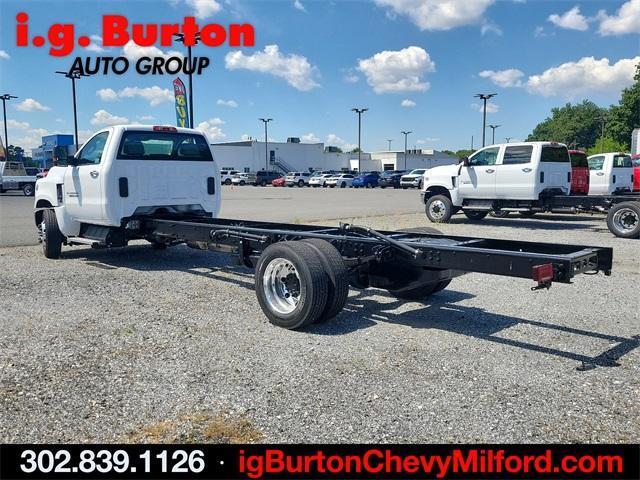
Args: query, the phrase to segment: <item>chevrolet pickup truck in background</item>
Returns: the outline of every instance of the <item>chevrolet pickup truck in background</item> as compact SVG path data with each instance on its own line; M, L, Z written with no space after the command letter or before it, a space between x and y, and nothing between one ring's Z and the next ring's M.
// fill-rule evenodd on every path
M36 175L28 175L22 162L4 161L0 163L0 194L10 190L21 190L25 196L33 196L35 192Z

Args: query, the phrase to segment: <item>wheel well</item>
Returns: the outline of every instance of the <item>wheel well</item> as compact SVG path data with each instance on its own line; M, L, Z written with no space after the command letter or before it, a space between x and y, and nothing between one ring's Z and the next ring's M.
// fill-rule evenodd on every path
M450 199L451 199L450 193L448 189L444 187L440 186L432 186L434 187L429 187L426 191L424 197L425 203L430 198L436 195L443 195Z
M53 207L49 201L45 200L38 200L38 201L35 208L51 208ZM42 221L43 214L42 210L40 210L35 212L35 223L37 227Z

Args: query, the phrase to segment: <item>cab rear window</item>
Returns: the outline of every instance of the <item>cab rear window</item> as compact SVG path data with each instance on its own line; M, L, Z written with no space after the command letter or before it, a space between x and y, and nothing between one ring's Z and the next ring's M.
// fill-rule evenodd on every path
M143 131L126 131L123 135L118 150L117 159L130 160L156 160L179 161L213 161L209 146L203 136L195 134Z
M570 155L572 167L587 167L587 169L589 165L588 163L586 154L573 153Z
M630 156L626 155L616 155L613 159L613 168L629 168L633 167L633 164L631 159Z
M570 163L570 159L568 150L565 146L561 146L543 145L541 153L541 162L565 163Z

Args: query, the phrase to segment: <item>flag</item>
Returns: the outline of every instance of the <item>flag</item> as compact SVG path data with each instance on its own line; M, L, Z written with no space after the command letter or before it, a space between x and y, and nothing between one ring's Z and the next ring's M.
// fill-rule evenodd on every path
M177 124L178 127L189 127L188 118L188 108L186 98L186 89L184 84L180 78L176 78L173 82L175 100L175 104Z

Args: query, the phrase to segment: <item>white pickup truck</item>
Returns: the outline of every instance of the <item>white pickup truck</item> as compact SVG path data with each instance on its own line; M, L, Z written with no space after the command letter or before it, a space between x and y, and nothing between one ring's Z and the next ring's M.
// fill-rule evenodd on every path
M0 193L4 193L9 190L21 190L25 196L33 196L35 191L36 176L28 175L22 162L2 161L4 162L0 162Z
M604 153L593 155L588 157L589 173L589 195L604 195L629 192L633 191L633 165L630 155L623 153Z
M422 195L427 217L433 222L447 222L455 212L462 210L467 217L475 220L484 218L489 212L504 209L510 211L518 211L526 216L535 213L539 200L546 196L569 195L571 183L571 166L569 154L566 145L554 142L524 142L492 145L477 151L470 157L459 164L436 167L426 171L424 175Z
M124 246L131 238L139 238L127 226L130 221L135 222L135 218L160 212L212 218L217 215L220 207L220 192L219 172L206 137L201 132L174 127L129 125L106 128L95 133L68 162L68 166L57 166L50 169L47 176L37 181L35 199L35 222L39 229L45 256L52 259L60 256L62 244L81 244L115 246ZM157 238L144 237L159 248L167 245Z

